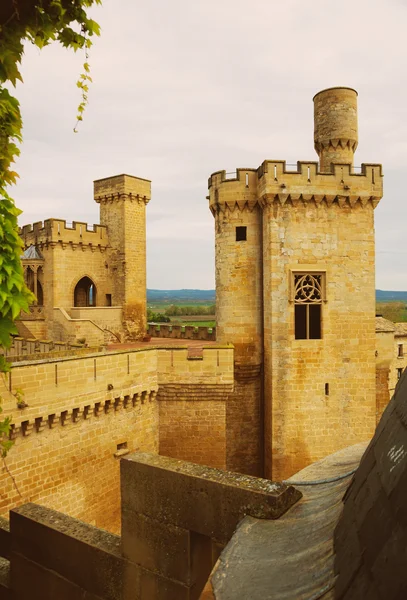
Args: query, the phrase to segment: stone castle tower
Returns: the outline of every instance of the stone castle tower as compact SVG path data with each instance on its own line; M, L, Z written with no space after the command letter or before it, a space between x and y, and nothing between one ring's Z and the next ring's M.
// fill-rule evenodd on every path
M357 92L351 88L339 87L322 91L314 97L314 140L319 162L298 162L296 170L288 170L285 161L267 160L257 169L238 169L236 178L227 180L225 171L216 172L209 178L210 208L215 218L216 241L217 337L219 343L232 342L235 347L235 390L227 404L227 468L266 476L275 480L285 478L309 464L348 445L369 439L374 431L376 419L375 360L375 268L373 211L382 196L382 170L379 164L363 164L359 172L353 168L353 159L357 144Z
M94 199L100 206L100 223L108 228L110 247L110 272L112 280L112 287L116 292L115 303L122 306L123 312L122 321L128 337L137 337L140 332L146 331L146 206L151 197L151 181L128 175L123 175L114 177L94 181Z
M50 219L22 227L20 232L25 250L22 257L27 283L37 297L37 303L30 308L30 314L23 314L18 324L24 336L73 342L83 339L91 346L96 346L111 340L134 340L144 336L146 329L146 206L151 197L151 183L147 180L125 174L94 181L94 198L100 207L100 224L89 227L86 223L74 221L71 225L60 219Z

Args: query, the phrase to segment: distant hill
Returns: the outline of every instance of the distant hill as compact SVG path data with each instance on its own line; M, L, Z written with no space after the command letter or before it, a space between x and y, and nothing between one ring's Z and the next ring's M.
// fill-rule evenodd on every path
M147 289L147 302L159 302L173 304L181 303L184 304L188 302L195 303L215 303L216 292L213 290L186 289L174 290L167 290Z
M190 302L195 303L214 303L216 298L216 290L183 289L175 290L169 290L147 289L147 302L160 302L173 304ZM376 302L407 302L407 291L396 291L376 290Z
M394 291L376 290L376 302L407 302L407 291Z

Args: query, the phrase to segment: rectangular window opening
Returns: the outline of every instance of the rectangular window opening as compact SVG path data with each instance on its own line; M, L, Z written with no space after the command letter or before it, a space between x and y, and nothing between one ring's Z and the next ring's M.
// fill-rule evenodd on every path
M403 357L404 355L404 353L403 344L398 344L398 357Z
M330 391L329 388L329 383L325 383L325 395L328 396L329 396Z
M401 377L403 373L403 368L397 368L397 379L398 381Z
M112 306L112 294L106 294L106 306Z
M129 453L131 451L128 449L128 445L127 442L124 442L117 444L117 449L115 453L114 452L114 457L119 458Z
M245 226L237 226L236 229L236 241L246 241L247 239L247 227Z

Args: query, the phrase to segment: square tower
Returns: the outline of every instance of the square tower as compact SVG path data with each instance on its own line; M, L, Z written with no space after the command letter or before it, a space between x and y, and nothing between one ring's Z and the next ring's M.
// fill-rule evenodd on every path
M100 223L108 228L109 244L107 267L112 283L112 304L122 305L124 331L127 339L136 339L144 335L146 328L146 206L151 197L151 181L129 175L124 174L94 181L94 199L100 206Z
M309 464L346 446L369 439L374 431L376 420L375 357L375 268L373 211L382 196L382 168L376 164L362 164L360 172L355 172L352 159L357 143L357 93L349 88L332 88L315 95L315 146L321 162L298 162L296 170L287 170L285 161L265 161L254 174L249 169L238 169L237 180L228 180L224 171L213 174L209 181L210 205L216 221L217 323L220 342L236 343L238 360L250 366L261 361L259 389L263 390L260 400L255 394L247 394L245 402L253 404L251 414L260 411L256 433L264 448L264 474L275 480L284 479ZM252 440L243 439L248 425L237 410L232 418L234 431L238 434L240 426L240 445L252 444ZM237 213L240 227L246 227L247 240L230 247L231 230L235 225ZM247 254L248 268L246 278L237 255ZM253 314L240 315L242 306L250 306ZM243 459L239 470L248 471Z

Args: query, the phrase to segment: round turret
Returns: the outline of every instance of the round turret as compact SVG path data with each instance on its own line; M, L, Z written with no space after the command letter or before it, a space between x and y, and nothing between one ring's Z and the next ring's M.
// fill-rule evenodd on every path
M320 158L320 172L330 172L332 163L353 164L354 153L357 147L358 142L357 119L357 93L354 89L345 87L336 87L321 91L314 96L314 146Z

